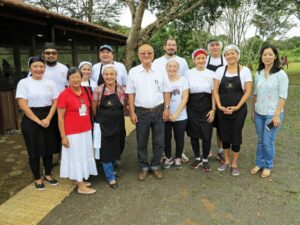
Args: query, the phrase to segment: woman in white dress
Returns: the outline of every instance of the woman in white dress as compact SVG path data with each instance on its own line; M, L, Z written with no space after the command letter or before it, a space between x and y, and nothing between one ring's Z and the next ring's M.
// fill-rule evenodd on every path
M88 187L91 183L83 181L88 179L90 175L98 175L93 153L92 136L91 129L92 131L92 126L90 118L90 109L91 105L89 100L91 93L82 87L81 88L82 74L78 68L70 68L67 74L67 78L70 86L64 90L59 96L57 105L58 111L58 118L60 134L62 139L62 156L61 161L60 176L64 178L68 178L76 182L78 186L78 194L92 194L96 192L96 190Z

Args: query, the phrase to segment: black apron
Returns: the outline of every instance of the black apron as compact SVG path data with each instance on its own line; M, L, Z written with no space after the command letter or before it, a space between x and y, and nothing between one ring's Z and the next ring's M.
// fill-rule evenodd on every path
M208 57L208 62L206 68L215 72L218 68L223 66L223 58L221 55L221 64L219 65L214 65L210 64L211 56Z
M60 152L61 148L61 140L59 131L58 127L58 123L57 114L53 116L48 127L44 128L35 122L30 119L24 114L21 124L21 128L24 139L28 153L30 158L34 158L48 156ZM49 113L51 106L45 107L31 107L31 109L36 116L40 119L46 118Z
M104 83L104 79L102 73L103 64L101 63L99 75L98 82L97 81L98 86L99 86Z
M187 112L188 116L187 131L188 136L195 138L198 138L204 140L211 140L212 135L212 131L213 125L207 121L207 114L212 108L212 97L210 93L195 93L189 95L189 99L187 105Z
M221 55L221 64L219 65L214 65L210 64L211 56L208 57L208 62L206 68L215 72L219 67L222 67L224 63L223 62L223 58ZM216 115L213 122L213 127L216 127L218 130L218 119Z
M117 95L117 84L115 89L115 93L108 96L104 96L106 86L104 86L100 100L100 107L97 108L96 119L97 122L100 123L101 135L101 141L100 160L103 162L112 162L120 159L120 154L124 147L124 143L126 134L124 134L125 128L125 124L123 106L119 99Z
M217 109L217 113L219 124L219 133L221 141L236 145L240 145L242 142L242 129L244 125L244 122L247 115L247 107L246 102L240 109L236 111L231 115L226 115L221 111ZM221 105L225 107L232 106L237 106L239 102L244 94L241 83L239 65L238 68L238 76L230 77L225 76L227 69L226 65L219 87L219 93Z

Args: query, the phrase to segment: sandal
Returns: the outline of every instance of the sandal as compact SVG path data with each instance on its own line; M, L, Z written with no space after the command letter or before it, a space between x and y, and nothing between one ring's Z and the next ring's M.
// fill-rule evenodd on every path
M271 170L269 169L264 169L261 175L261 178L266 178L270 176L271 174Z
M253 175L257 174L260 170L261 172L261 168L257 166L256 166L250 170L250 173Z

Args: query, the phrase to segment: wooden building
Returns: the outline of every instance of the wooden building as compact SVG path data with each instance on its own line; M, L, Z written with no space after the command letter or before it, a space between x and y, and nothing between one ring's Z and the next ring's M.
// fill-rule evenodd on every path
M118 47L126 44L127 36L101 26L79 20L63 15L51 12L39 7L24 3L22 1L10 0L0 0L0 133L4 133L8 129L18 129L17 112L14 97L14 93L16 84L21 77L28 72L27 61L30 56L37 55L41 55L41 50L44 42L55 42L59 50L59 61L68 65L77 65L82 60L88 60L94 63L97 62L97 50L100 44L111 44L118 55Z

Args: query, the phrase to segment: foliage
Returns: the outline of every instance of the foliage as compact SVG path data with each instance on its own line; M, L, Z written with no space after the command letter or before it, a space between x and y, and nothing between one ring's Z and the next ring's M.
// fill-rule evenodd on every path
M36 5L40 6L50 11L52 11L86 21L99 23L103 25L112 25L119 22L119 16L124 6L125 5L118 1L102 0L100 1L94 0L48 0L25 0L25 2Z

